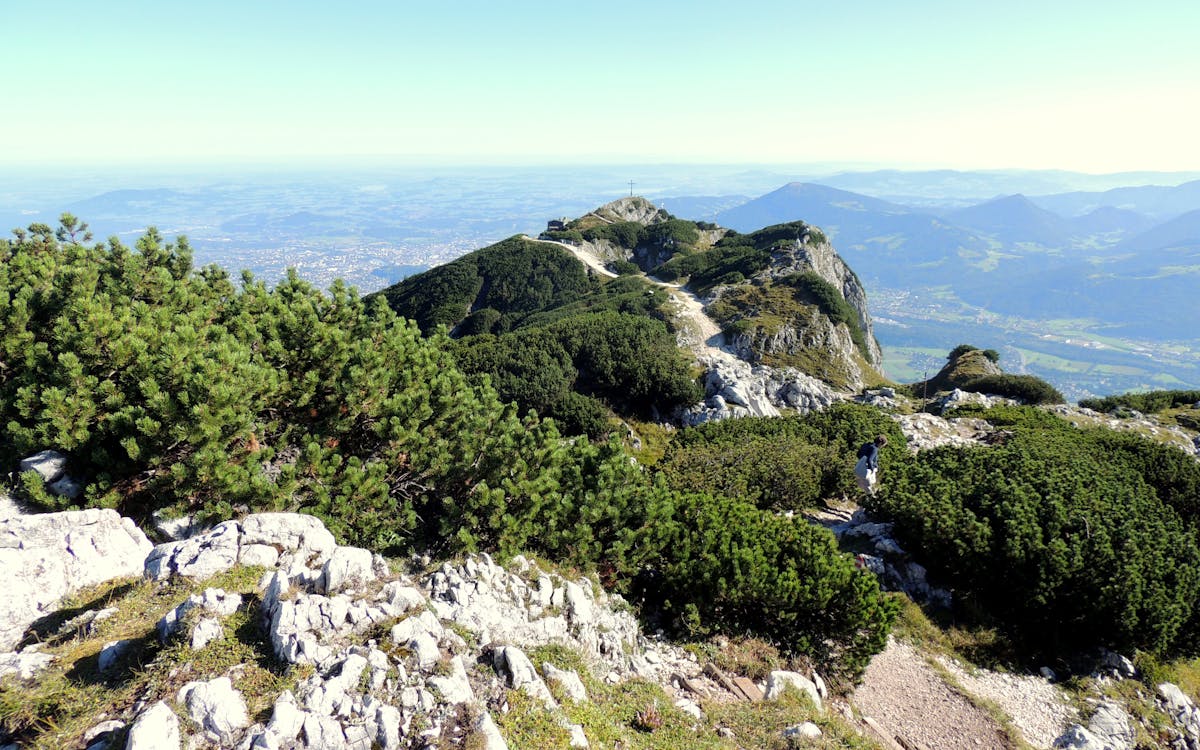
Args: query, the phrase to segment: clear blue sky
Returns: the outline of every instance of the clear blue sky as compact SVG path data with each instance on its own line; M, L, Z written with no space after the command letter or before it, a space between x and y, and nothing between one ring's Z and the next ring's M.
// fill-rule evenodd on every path
M2 99L0 105L0 162L260 159L375 154L450 162L560 163L617 161L802 163L838 161L906 166L1065 168L1088 171L1200 169L1200 4L1194 0L1123 2L865 0L860 2L540 2L502 1L385 2L131 1L71 2L0 2Z

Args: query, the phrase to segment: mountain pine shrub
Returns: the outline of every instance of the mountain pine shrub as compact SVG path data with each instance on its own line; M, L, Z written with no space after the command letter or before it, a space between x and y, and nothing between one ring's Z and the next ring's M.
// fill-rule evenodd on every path
M1101 431L1078 431L1068 426L1057 429L1015 428L1007 443L994 447L942 447L890 466L882 493L868 501L870 510L896 522L896 537L909 549L919 549L932 574L952 586L969 609L977 608L1008 631L1032 655L1042 656L1077 651L1101 645L1126 653L1141 650L1158 655L1195 652L1196 598L1200 591L1200 559L1195 521L1180 515L1170 493L1175 484L1151 470L1157 449ZM1180 496L1191 490L1177 486Z

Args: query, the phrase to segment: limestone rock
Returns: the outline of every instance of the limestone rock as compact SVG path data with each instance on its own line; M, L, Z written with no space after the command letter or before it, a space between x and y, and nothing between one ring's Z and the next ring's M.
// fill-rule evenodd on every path
M31 680L47 668L57 659L54 655L41 653L32 646L20 652L0 654L0 677L7 675L14 675L21 680Z
M816 685L806 677L796 672L776 670L771 672L768 678L765 700L778 700L789 687L797 689L808 696L816 708L821 709L822 705L821 697Z
M330 557L325 563L323 569L323 586L325 594L335 594L347 589L358 588L375 580L372 555L369 550L351 547L336 547Z
M482 750L508 750L507 744L503 736L489 713L484 711L476 722L474 728L475 733L484 740Z
M285 690L276 700L268 727L272 731L282 740L291 741L298 737L303 726L305 715L298 708L292 692Z
M189 614L193 612L201 612L221 617L229 617L242 605L242 597L235 593L228 593L220 589L208 588L201 594L194 594L165 615L157 624L157 630L160 640L164 642L180 630ZM212 639L213 624L205 625L205 632L210 636L205 642ZM214 620L216 627L216 634L220 635L220 620ZM194 645L196 640L194 632L192 636L194 650L203 647Z
M1136 735L1132 719L1118 703L1111 701L1105 701L1099 705L1089 721L1088 728L1091 732L1115 750L1125 750L1133 747Z
M540 700L549 708L557 708L557 703L540 677L524 652L514 646L501 646L496 649L494 655L495 666L498 672L508 674L510 687L523 690L533 697Z
M282 553L290 553L304 560L306 565L322 565L333 552L336 546L336 540L319 519L313 516L295 513L259 513L247 516L242 521L242 545L264 545L274 547Z
M474 700L474 695L461 657L455 656L450 661L450 674L433 676L427 679L427 684L436 689L445 703L454 704L467 703Z
M11 650L19 641L26 628L39 618L53 611L57 603L70 593L114 579L139 575L151 545L143 533L128 519L124 519L111 509L90 510L16 516L0 521L0 578L6 582L6 596L0 599L0 650Z
M107 642L104 644L98 656L98 670L102 673L108 672L132 648L136 641L128 639Z
M180 731L178 717L164 701L158 701L140 714L134 722L128 734L125 750L177 750L180 746Z
M206 533L177 542L172 542L156 546L145 561L144 575L151 580L160 581L176 576L181 576L202 580L230 569L237 563L238 558L240 530L237 521L228 521L218 525Z
M574 701L578 703L587 701L588 697L586 689L577 673L573 671L559 669L547 662L542 664L542 670L546 680L557 685Z
M64 454L53 450L45 450L21 460L19 464L19 472L35 471L47 485L54 482L64 475L68 459Z
M789 739L794 738L802 740L811 739L816 739L822 737L822 731L815 723L806 721L800 724L791 726L783 730L783 736Z
M185 706L189 716L202 729L209 738L224 745L232 744L241 730L249 726L246 705L240 693L234 689L229 677L220 677L207 681L197 681L186 684L179 691L177 701Z

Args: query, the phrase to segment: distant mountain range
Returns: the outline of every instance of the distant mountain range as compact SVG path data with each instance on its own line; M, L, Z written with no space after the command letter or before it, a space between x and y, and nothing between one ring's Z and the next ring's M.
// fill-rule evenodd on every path
M959 299L998 312L1032 318L1092 318L1108 324L1113 332L1167 338L1195 338L1194 321L1200 318L1200 235L1200 181L1167 188L1151 186L1033 198L1020 194L999 197L964 208L933 212L816 183L793 183L712 215L717 223L740 231L798 220L819 226L830 236L838 250L871 286L889 288L942 287L951 289ZM1047 205L1073 206L1083 212L1066 216ZM1174 212L1168 220L1155 220L1169 210Z

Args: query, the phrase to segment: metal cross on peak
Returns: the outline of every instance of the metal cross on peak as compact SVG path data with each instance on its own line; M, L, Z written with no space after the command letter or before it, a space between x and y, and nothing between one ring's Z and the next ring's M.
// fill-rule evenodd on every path
M630 197L634 196L633 195L633 187L635 183L635 182L631 180L629 181L630 189Z

